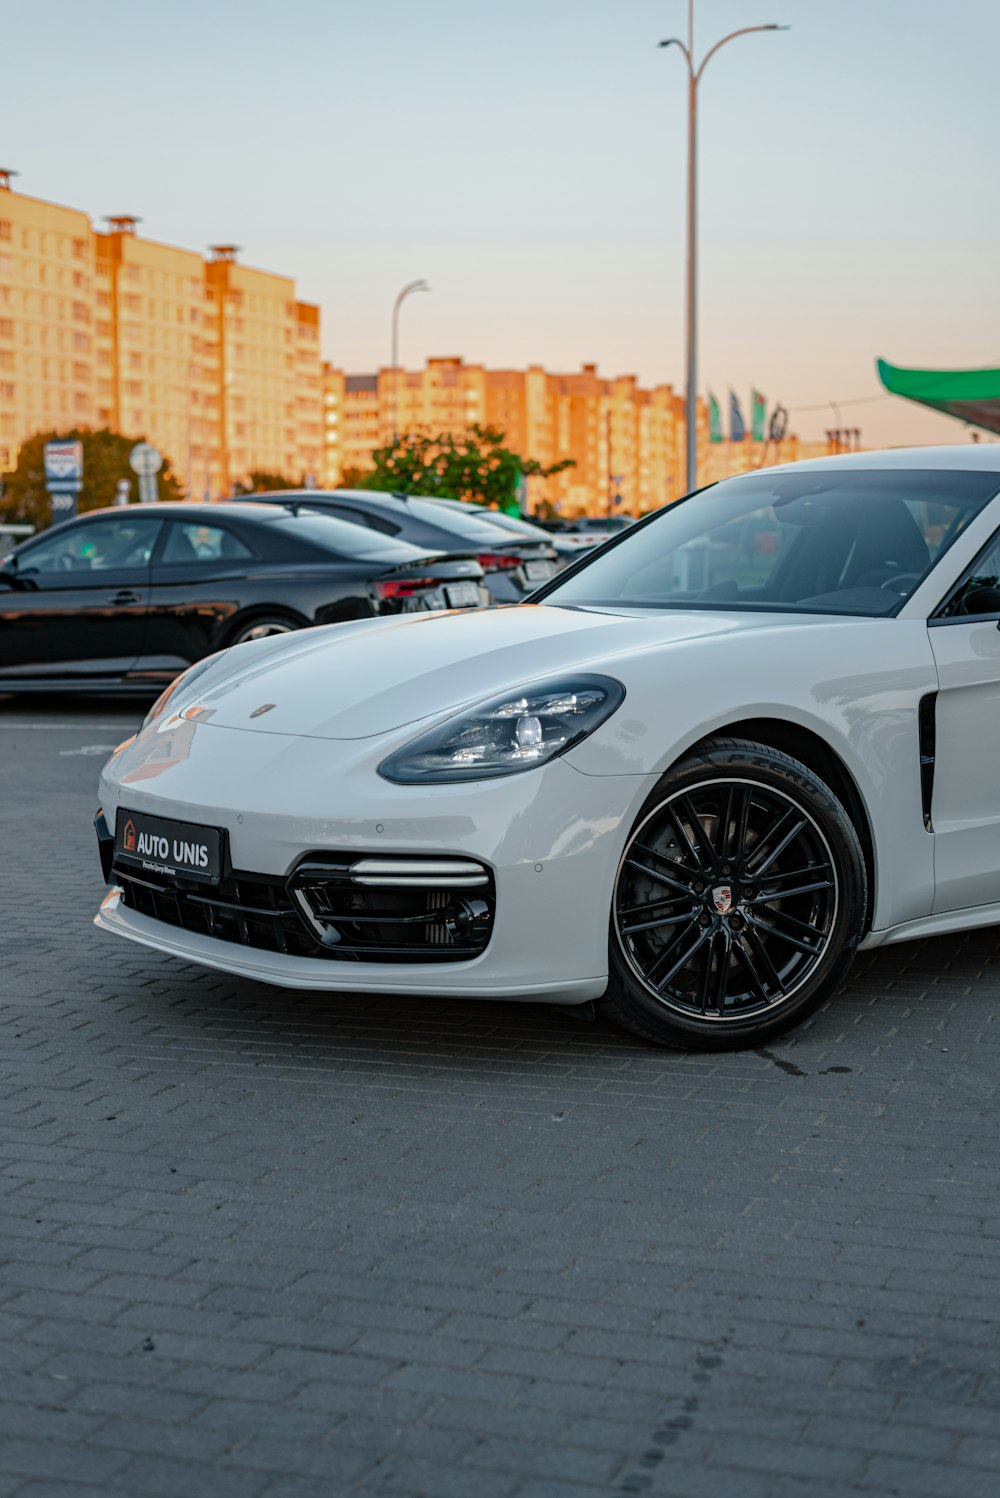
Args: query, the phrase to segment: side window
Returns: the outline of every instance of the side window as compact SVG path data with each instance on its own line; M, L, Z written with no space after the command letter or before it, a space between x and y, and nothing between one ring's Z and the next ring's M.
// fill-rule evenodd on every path
M251 559L254 553L230 531L220 526L176 522L170 524L160 561L164 565L178 564L207 565L228 561Z
M82 578L88 574L122 569L147 567L162 523L151 518L132 520L124 518L86 522L58 532L25 550L18 560L18 571L22 576L37 573L75 574Z
M1000 533L997 533L974 561L956 588L937 614L938 618L957 618L986 615L1000 615Z

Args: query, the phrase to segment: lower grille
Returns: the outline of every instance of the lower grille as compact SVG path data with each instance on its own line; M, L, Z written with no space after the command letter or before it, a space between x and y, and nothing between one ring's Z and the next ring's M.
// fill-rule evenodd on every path
M111 876L123 889L123 904L141 914L187 931L269 951L336 961L405 963L467 961L479 956L488 946L495 914L495 885L491 871L473 860L457 858L433 859L403 856L379 859L327 854L306 857L286 882L251 873L230 872L216 887L115 864Z

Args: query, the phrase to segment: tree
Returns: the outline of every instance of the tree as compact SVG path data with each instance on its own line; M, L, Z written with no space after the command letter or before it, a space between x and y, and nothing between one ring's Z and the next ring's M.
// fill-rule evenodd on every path
M337 487L343 489L354 489L364 487L370 470L351 466L343 468L340 474Z
M254 470L249 473L246 481L237 483L234 487L234 495L247 495L275 491L285 491L300 488L301 485L279 473L262 470Z
M436 436L409 434L373 452L374 470L363 477L359 487L461 499L516 513L518 506L518 492L522 476L549 477L575 465L571 458L546 467L533 459L526 459L504 446L505 432L493 426L471 425L462 435L440 434Z
M133 499L137 490L137 479L129 464L129 454L136 443L146 439L121 435L106 428L94 431L76 428L36 433L21 446L15 471L7 476L0 504L0 514L7 522L30 522L40 529L51 523L51 503L45 488L44 469L44 446L49 441L79 440L83 447L83 489L77 500L78 514L114 503L117 482L123 478L131 480ZM175 500L183 497L180 485L166 462L157 476L158 499Z

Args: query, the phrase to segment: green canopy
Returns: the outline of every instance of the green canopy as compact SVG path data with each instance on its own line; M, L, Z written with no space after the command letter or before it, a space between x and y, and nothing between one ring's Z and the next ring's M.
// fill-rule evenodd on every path
M879 377L886 391L941 411L965 422L992 432L1000 433L1000 368L939 371L900 368L880 359L877 363Z

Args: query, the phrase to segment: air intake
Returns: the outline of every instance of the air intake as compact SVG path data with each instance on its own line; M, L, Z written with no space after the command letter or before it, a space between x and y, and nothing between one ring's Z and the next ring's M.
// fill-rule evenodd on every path
M482 954L489 942L495 915L495 888L492 873L485 865L465 858L437 859L401 856L343 861L324 858L303 862L288 882L289 894L321 945L324 955L350 960L418 962L470 960Z

